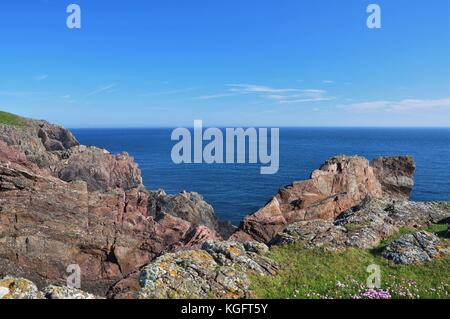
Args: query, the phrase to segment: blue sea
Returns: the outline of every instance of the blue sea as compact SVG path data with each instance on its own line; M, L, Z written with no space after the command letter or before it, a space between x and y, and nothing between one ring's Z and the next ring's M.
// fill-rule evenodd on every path
M412 198L419 201L450 200L450 129L384 128L285 128L280 130L280 169L276 175L260 175L260 164L250 164L187 164L175 165L171 159L171 149L176 142L171 141L171 129L158 129L76 129L72 130L81 143L105 148L115 154L125 150L132 155L140 166L146 187L152 190L163 189L168 193L176 193L183 190L199 192L212 205L220 218L238 224L242 217L262 207L281 187L289 184L296 180L307 179L312 171L317 168L329 157L340 154L365 156L370 159L380 156L399 155L413 155L416 161L417 169L415 178L416 184Z

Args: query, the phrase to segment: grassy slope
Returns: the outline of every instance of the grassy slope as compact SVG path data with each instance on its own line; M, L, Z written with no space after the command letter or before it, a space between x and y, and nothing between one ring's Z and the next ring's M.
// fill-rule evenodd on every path
M283 266L283 270L275 277L252 277L252 287L255 298L299 298L303 299L318 298L352 298L359 295L366 290L366 281L369 275L366 271L367 267L372 264L380 265L382 271L381 284L381 289L389 290L393 298L450 298L450 256L448 255L443 259L423 265L414 265L410 266L396 265L380 256L381 247L386 245L395 238L385 242L377 249L370 251L358 249L349 249L342 253L328 253L320 249L308 250L296 245L275 247L269 254ZM448 226L439 225L427 230L440 234ZM406 229L401 232L406 233L411 231Z
M22 117L9 113L1 111L0 112L0 124L4 124L11 125L20 126L25 125L25 119L22 118Z

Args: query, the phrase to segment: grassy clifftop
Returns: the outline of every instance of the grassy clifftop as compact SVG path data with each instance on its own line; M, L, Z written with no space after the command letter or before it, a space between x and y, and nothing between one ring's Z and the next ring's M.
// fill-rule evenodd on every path
M252 277L254 298L320 299L325 298L341 299L364 298L370 297L370 292L365 296L367 279L369 275L367 267L373 264L379 266L381 271L381 289L389 294L394 299L426 298L439 299L450 299L450 255L436 261L421 265L396 265L385 259L379 254L379 250L348 249L342 253L331 253L320 249L308 250L299 245L294 244L285 246L279 246L272 249L270 257L284 266L282 271L274 277ZM447 225L438 225L426 230L438 234L447 229ZM395 237L382 243L381 248L396 238ZM407 229L400 233L408 233Z
M26 124L26 120L23 118L19 116L6 112L0 111L0 124L13 125L18 126L22 126Z

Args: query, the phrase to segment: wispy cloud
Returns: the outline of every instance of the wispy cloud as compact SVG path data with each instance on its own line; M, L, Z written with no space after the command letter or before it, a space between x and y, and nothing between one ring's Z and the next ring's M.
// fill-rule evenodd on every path
M239 95L238 93L218 93L220 94L205 95L198 97L198 99L203 100L208 100L221 98L225 97L229 97Z
M49 75L45 74L40 74L42 75L38 75L33 78L37 81L43 81L47 79L48 79Z
M97 95L105 92L109 92L118 85L114 84L110 84L105 86L100 87L97 89L87 94L86 97L89 97Z
M206 100L227 97L241 95L254 95L258 97L275 101L279 103L300 103L309 102L328 101L336 98L329 96L325 90L311 89L283 88L276 88L267 86L251 84L229 84L227 92L218 94L201 96L199 99Z
M322 83L325 84L332 84L336 82L332 80L331 80L323 80Z
M172 95L185 93L194 91L200 89L199 87L187 87L189 88L184 88L180 89L172 90L165 91L151 92L140 94L140 96L153 96L168 95Z
M407 99L396 101L389 101L385 100L364 102L354 103L346 105L342 105L338 107L351 111L356 112L397 112L417 110L444 109L450 109L450 98L445 98L443 99Z
M300 91L298 89L286 88L274 88L266 86L257 85L249 84L229 84L228 86L232 92L249 93L271 94L280 93L289 93L296 92Z

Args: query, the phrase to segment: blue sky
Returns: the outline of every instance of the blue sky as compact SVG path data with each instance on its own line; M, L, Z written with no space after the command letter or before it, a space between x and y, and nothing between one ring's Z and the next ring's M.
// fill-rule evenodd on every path
M202 119L207 126L450 126L450 0L351 0L226 0L177 0L94 0L3 0L0 5L0 109L35 118L42 118L71 127L113 127L192 126L194 119ZM66 7L71 3L80 4L82 11L82 30L71 30L66 27ZM380 4L382 11L382 29L368 30L366 7L371 3Z

